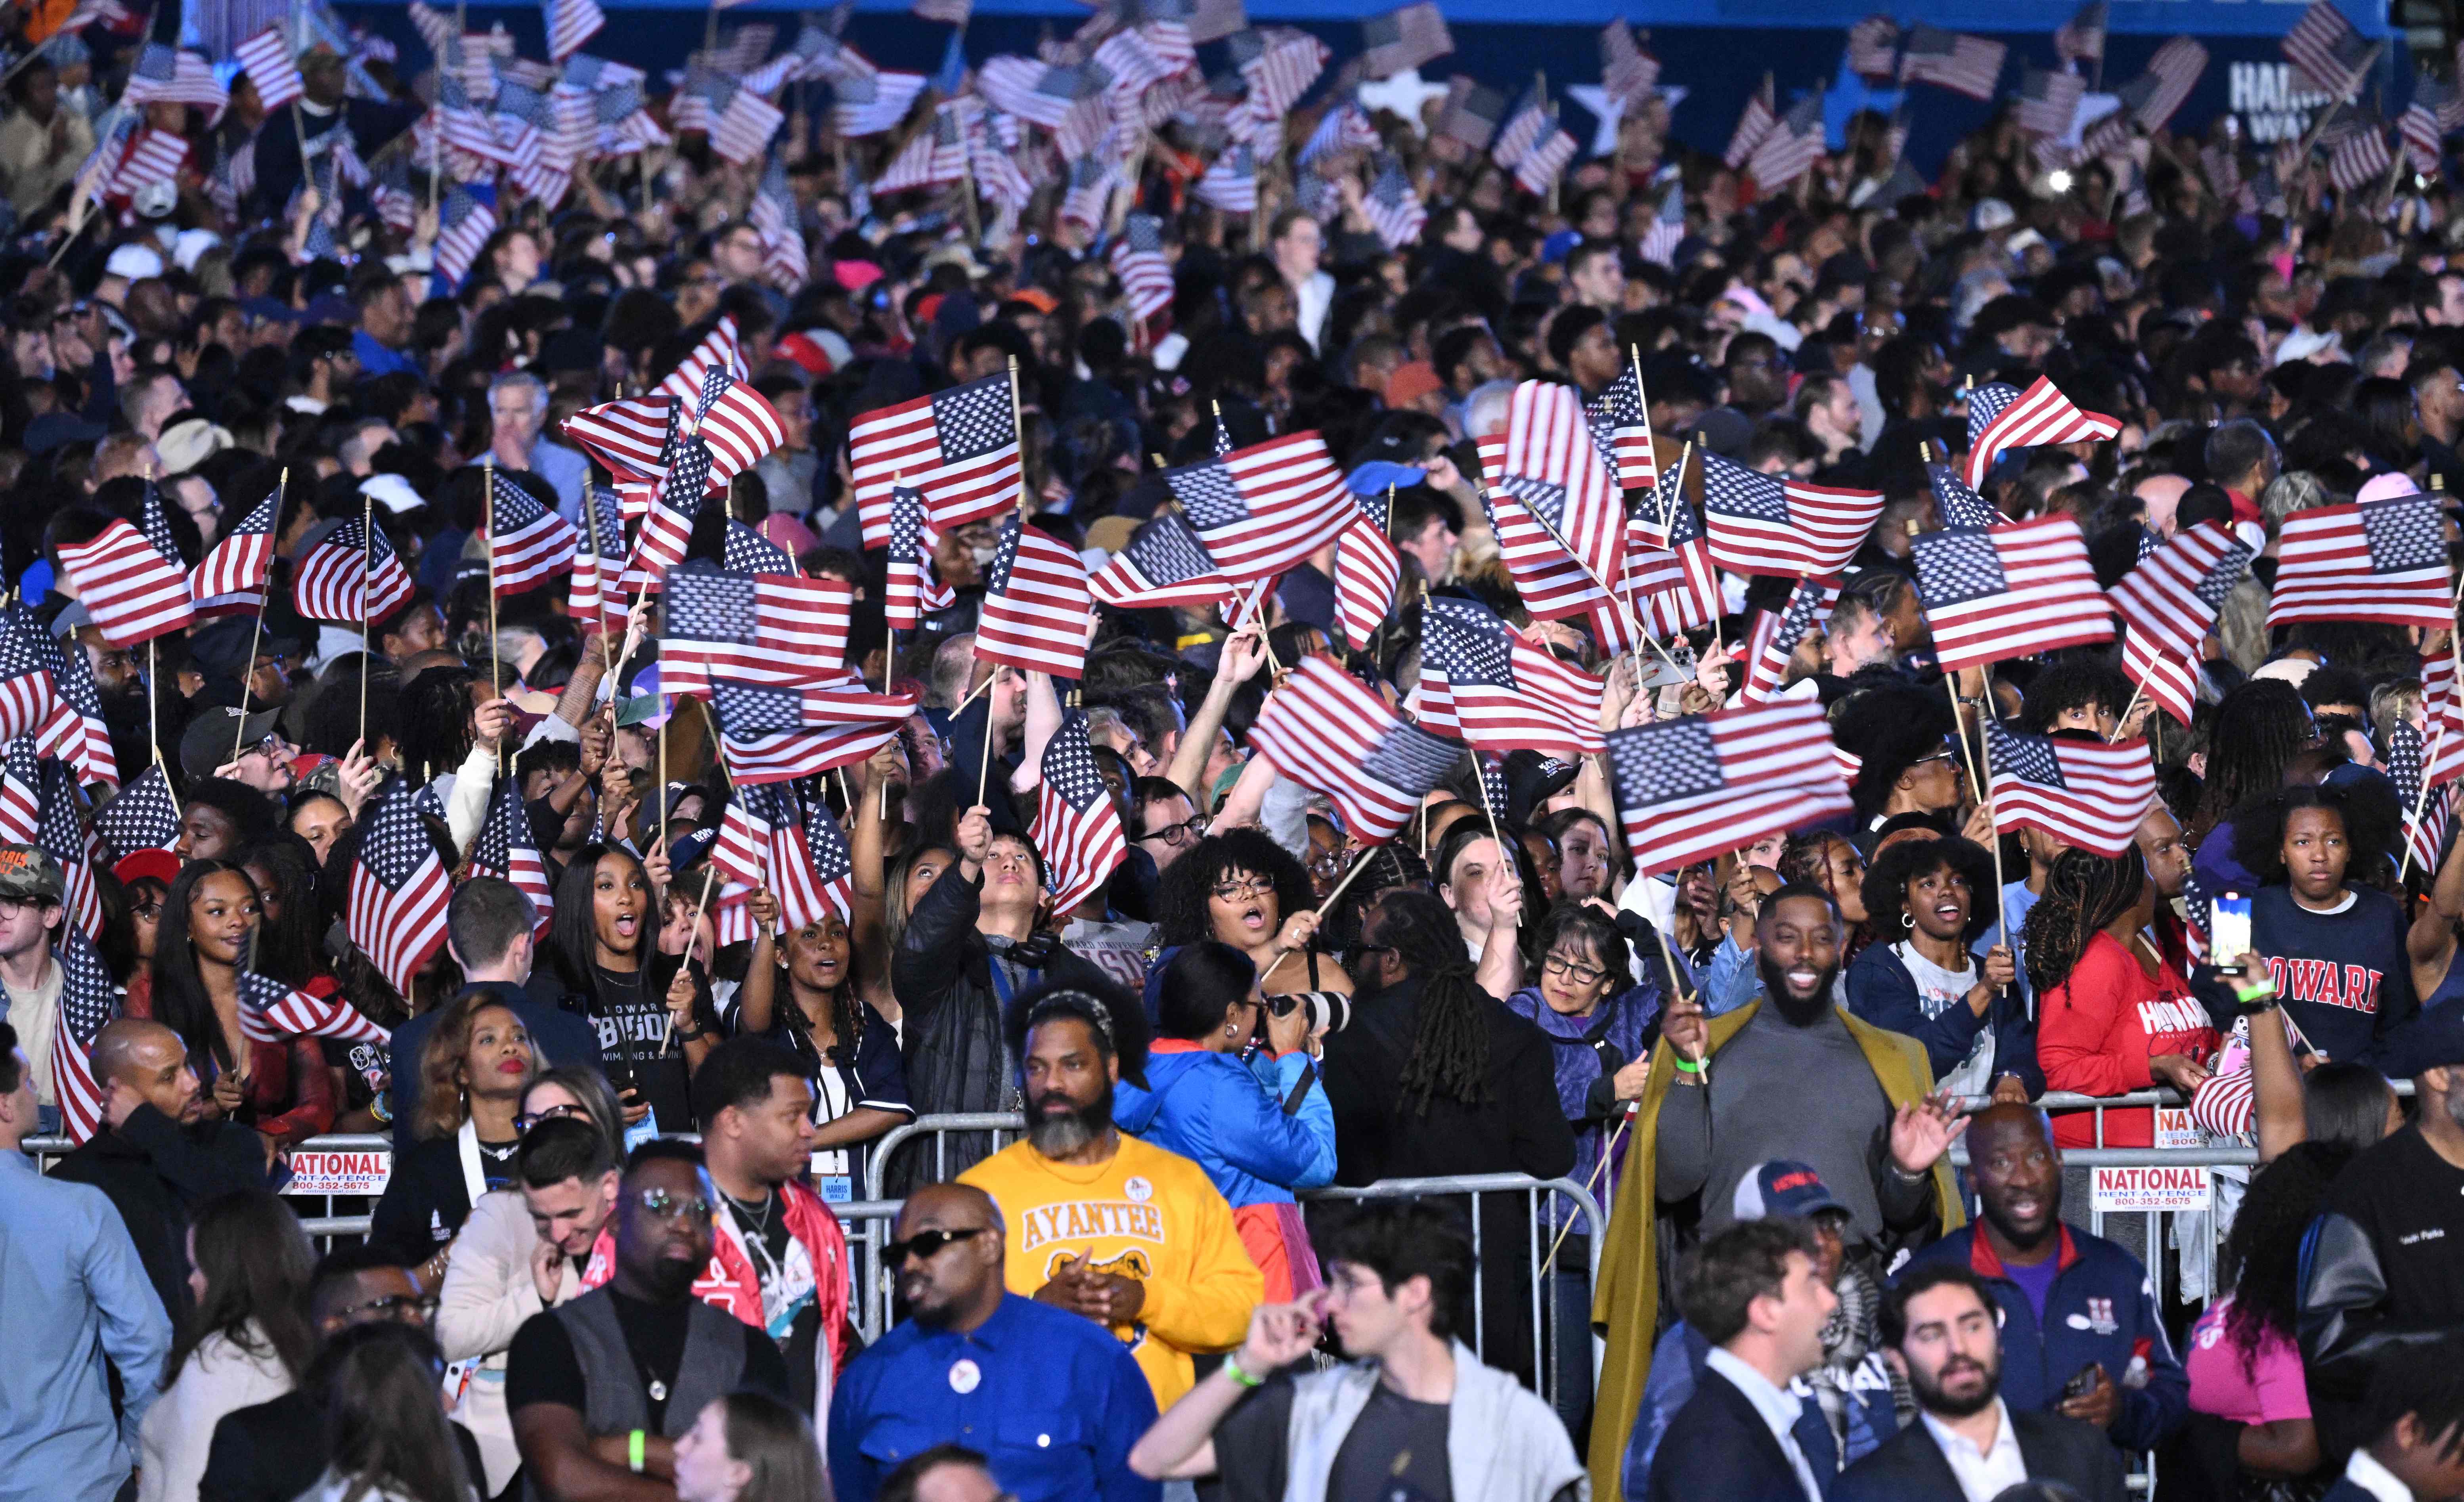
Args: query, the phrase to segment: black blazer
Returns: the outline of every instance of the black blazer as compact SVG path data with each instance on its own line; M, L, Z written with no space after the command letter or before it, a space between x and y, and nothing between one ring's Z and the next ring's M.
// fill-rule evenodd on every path
M1761 1414L1739 1389L1718 1371L1706 1367L1700 1375L1695 1393L1670 1424L1651 1467L1650 1502L1807 1502L1802 1480Z
M266 1403L234 1410L217 1421L211 1440L208 1465L199 1484L199 1502L290 1502L317 1484L329 1459L323 1411L313 1398L297 1390ZM485 1489L484 1471L476 1441L458 1422L449 1422L473 1485Z
M2125 1502L2124 1472L2120 1453L2101 1431L2089 1424L2055 1414L2012 1410L2006 1404L2029 1479L2058 1481L2077 1491L2089 1502ZM1965 1495L1954 1473L1922 1419L1911 1423L1842 1474L1830 1502L1965 1502Z

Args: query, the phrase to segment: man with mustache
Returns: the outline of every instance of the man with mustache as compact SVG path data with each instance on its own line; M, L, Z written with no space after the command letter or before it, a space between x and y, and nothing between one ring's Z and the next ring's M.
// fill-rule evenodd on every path
M1915 1270L1886 1293L1879 1314L1888 1361L1907 1379L1920 1419L1844 1473L1831 1502L1984 1502L2022 1480L2059 1481L2091 1502L2123 1502L2126 1491L2121 1458L2092 1426L2076 1419L2010 1407L1999 1393L2002 1358L1994 1300L1983 1278L1956 1264L1935 1264Z
M791 1404L789 1375L777 1346L764 1332L693 1297L693 1287L712 1258L713 1214L698 1145L664 1138L646 1143L628 1158L616 1210L615 1270L607 1285L527 1319L516 1336L507 1359L506 1401L533 1498L590 1497L600 1502L672 1502L673 1441L692 1428L710 1400L747 1388Z
M1230 1206L1196 1162L1119 1132L1111 1122L1115 1083L1125 1074L1142 1084L1146 1042L1144 1010L1125 993L1057 986L1021 997L1007 1028L1022 1065L1027 1136L959 1176L996 1201L1009 1227L1005 1267L1009 1291L1094 1319L1127 1344L1150 1381L1158 1407L1167 1407L1194 1384L1193 1354L1230 1351L1244 1337L1251 1310L1264 1299L1264 1279L1239 1236Z
M1961 1224L1963 1217L1946 1157L1962 1127L1946 1102L1932 1096L1932 1076L1920 1042L1866 1024L1831 1001L1845 932L1829 895L1812 885L1789 884L1764 900L1755 927L1760 993L1753 1002L1707 1022L1691 997L1670 1006L1651 1065L1601 1252L1594 1318L1609 1326L1590 1456L1595 1490L1615 1486L1644 1393L1658 1320L1658 1272L1652 1226L1660 1207L1700 1199L1700 1233L1709 1237L1732 1224L1736 1184L1765 1161L1783 1160L1811 1166L1847 1214L1846 1243L1891 1240Z

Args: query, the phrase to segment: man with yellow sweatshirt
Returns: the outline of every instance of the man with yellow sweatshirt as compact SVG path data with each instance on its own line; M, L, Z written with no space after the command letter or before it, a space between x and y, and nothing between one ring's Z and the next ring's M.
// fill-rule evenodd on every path
M1143 1043L1143 1016L1132 1002L1116 1009L1087 990L1054 989L1030 1003L1021 1048L1027 1137L961 1174L960 1181L991 1195L1007 1226L1006 1283L1011 1292L1095 1318L1128 1344L1162 1409L1194 1385L1193 1354L1229 1351L1244 1338L1250 1313L1264 1298L1264 1278L1240 1239L1230 1206L1195 1162L1119 1132L1111 1117L1125 1048L1134 1070Z

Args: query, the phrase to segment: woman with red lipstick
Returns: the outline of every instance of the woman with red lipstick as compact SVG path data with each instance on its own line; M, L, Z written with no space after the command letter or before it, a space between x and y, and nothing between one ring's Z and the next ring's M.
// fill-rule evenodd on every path
M558 885L547 949L569 993L565 1006L582 1011L596 1029L610 1084L616 1087L628 1128L678 1134L693 1129L688 1095L689 1069L716 1041L715 1017L686 956L658 954L661 906L651 873L632 853L616 846L590 846L578 852Z
M398 1255L426 1290L439 1288L451 1241L482 1194L511 1184L511 1160L519 1136L516 1123L524 1093L539 1070L529 1034L515 1012L493 991L473 991L452 1004L430 1031L417 1066L423 1072L412 1149L398 1155L387 1187L372 1213L369 1242Z

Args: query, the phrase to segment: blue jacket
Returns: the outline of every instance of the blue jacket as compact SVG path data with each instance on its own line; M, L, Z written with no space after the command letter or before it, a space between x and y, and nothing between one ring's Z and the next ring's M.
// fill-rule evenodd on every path
M1158 1040L1146 1064L1146 1089L1122 1080L1116 1087L1113 1116L1118 1127L1198 1162L1232 1206L1293 1202L1293 1190L1314 1188L1332 1182L1336 1168L1333 1114L1312 1060L1300 1051L1245 1065L1236 1055L1212 1052L1174 1040Z
M2055 1411L2067 1382L2089 1364L2101 1363L2109 1379L2123 1390L2121 1413L2108 1433L2115 1444L2127 1450L2153 1450L2181 1425L2188 1411L2188 1380L2162 1325L2145 1270L2138 1259L2111 1241L2064 1226L2059 1228L2058 1271L2047 1293L2042 1328L2025 1291L2010 1279L1998 1255L1971 1224L1917 1253L1910 1267L1947 1261L1967 1266L1990 1283L2001 1311L2002 1395L2013 1410Z
M1663 1334L1655 1349L1642 1402L1630 1434L1621 1470L1623 1496L1633 1502L1649 1497L1652 1466L1662 1439L1695 1393L1711 1345L1690 1323L1682 1320ZM1897 1432L1898 1424L1889 1374L1878 1353L1869 1352L1852 1376L1845 1420L1846 1465L1861 1460ZM1807 1402L1793 1432L1825 1491L1843 1468L1832 1432L1810 1388L1800 1381L1791 1385Z
M2035 1028L2021 999L2013 988L2004 988L1981 1017L1966 1005L1955 1002L1929 1015L1914 976L1889 943L1877 942L1868 946L1848 967L1845 979L1848 1007L1857 1017L1875 1026L1916 1038L1925 1047L1934 1080L1945 1080L1968 1059L1980 1033L1991 1028L1994 1050L1992 1075L2017 1074L2033 1098L2044 1093L2045 1081L2036 1060Z

